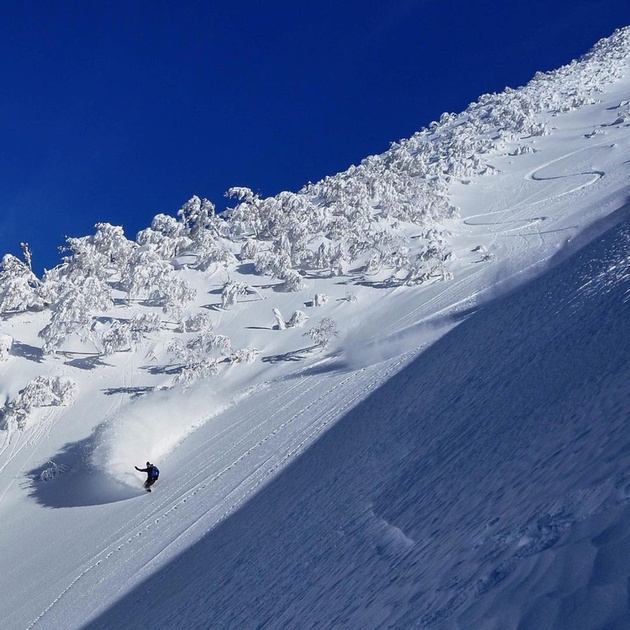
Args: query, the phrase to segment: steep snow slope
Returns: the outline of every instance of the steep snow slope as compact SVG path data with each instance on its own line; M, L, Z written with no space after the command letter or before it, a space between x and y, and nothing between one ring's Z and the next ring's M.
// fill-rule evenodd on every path
M80 301L87 342L69 334L52 355L46 349L58 342L50 329L44 344L37 333L51 323L50 311L14 307L3 314L1 331L15 339L7 362L0 362L0 391L7 401L0 424L0 626L10 628L136 627L145 622L157 627L409 627L461 623L462 627L552 627L598 627L609 621L624 624L624 567L613 563L626 538L624 421L627 417L627 227L630 156L629 31L600 44L582 62L538 78L523 90L488 97L354 169L279 200L250 199L245 190L231 220L236 235L205 243L211 230L224 228L213 219L203 231L163 217L134 244L121 239L91 268L90 240L74 245L83 252L51 275L39 296L31 291L27 274L0 292L4 304L22 294L41 309L51 295L53 315ZM183 321L207 313L214 333L231 339L230 349L256 348L257 360L250 364L227 356L198 363L178 360L172 344L200 343ZM132 297L149 266L142 263L98 280L105 267L122 256L150 257L157 291L197 289L182 314L169 302L165 316L157 306ZM61 406L41 389L40 405L26 410L16 403L25 384L40 376L76 384L78 395ZM342 334L323 350L303 333L324 317L334 318ZM163 473L154 493L146 496L132 467L154 459ZM277 330L273 307L286 316L301 309L311 318L306 326ZM82 301L96 284L106 305L95 312ZM227 302L225 286L250 285L234 305ZM202 270L192 243L219 258ZM128 326L145 326L132 351L126 351ZM306 209L315 214L307 240L297 218ZM236 233L242 229L269 235L257 242ZM133 319L141 310L154 316L159 325ZM192 365L191 382L173 385ZM351 269L342 265L349 250L356 251ZM286 254L301 270L285 269ZM255 263L270 275L251 275Z
M625 560L630 532L630 436L626 427L630 418L630 222L626 221L526 287L479 309L345 415L327 434L251 501L141 585L88 627L232 628L335 627L589 628L630 625L627 586L630 568Z

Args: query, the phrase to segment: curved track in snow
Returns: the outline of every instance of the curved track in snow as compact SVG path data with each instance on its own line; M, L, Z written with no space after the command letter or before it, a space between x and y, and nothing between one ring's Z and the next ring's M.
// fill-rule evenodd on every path
M604 171L596 169L565 173L551 174L543 174L548 170L553 168L558 169L559 164L572 158L577 154L587 151L593 152L608 147L607 143L579 149L549 161L533 169L524 176L525 181L536 182L572 182L566 189L543 191L541 198L533 198L539 194L536 190L514 205L507 204L504 208L467 217L463 222L466 226L477 227L483 226L491 228L501 227L500 231L492 230L496 234L503 233L524 228L547 220L548 216L542 215L523 217L521 211L543 203L547 204L553 201L591 186L606 175ZM475 221L475 219L510 214L510 219L493 221Z

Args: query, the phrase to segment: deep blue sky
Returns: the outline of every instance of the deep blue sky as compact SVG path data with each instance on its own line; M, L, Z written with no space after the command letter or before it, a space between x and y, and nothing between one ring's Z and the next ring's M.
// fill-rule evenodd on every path
M173 214L194 193L225 207L224 191L232 186L247 186L269 196L343 170L367 156L387 149L390 142L407 137L447 111L460 111L481 94L524 84L538 70L551 70L586 52L597 40L630 23L630 3L613 0L531 0L527 3L499 1L325 0L303 3L294 0L248 1L78 1L18 0L3 4L0 17L0 253L19 253L19 241L27 241L34 251L36 270L56 265L65 236L90 235L99 220L121 225L130 239L159 212Z

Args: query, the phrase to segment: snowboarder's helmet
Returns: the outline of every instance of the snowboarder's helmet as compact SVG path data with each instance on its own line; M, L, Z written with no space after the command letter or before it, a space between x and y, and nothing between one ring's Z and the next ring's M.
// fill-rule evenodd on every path
M151 466L151 463L147 461L146 464L147 467Z

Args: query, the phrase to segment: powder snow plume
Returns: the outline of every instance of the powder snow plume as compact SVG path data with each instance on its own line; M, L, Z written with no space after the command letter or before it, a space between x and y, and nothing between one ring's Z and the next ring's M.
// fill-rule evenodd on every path
M148 460L160 466L167 454L191 432L227 408L230 404L225 400L221 400L221 394L209 392L207 385L191 387L183 395L179 389L156 391L150 396L133 401L108 420L101 431L92 458L93 465L123 484L138 487L139 477L133 466L143 467Z

